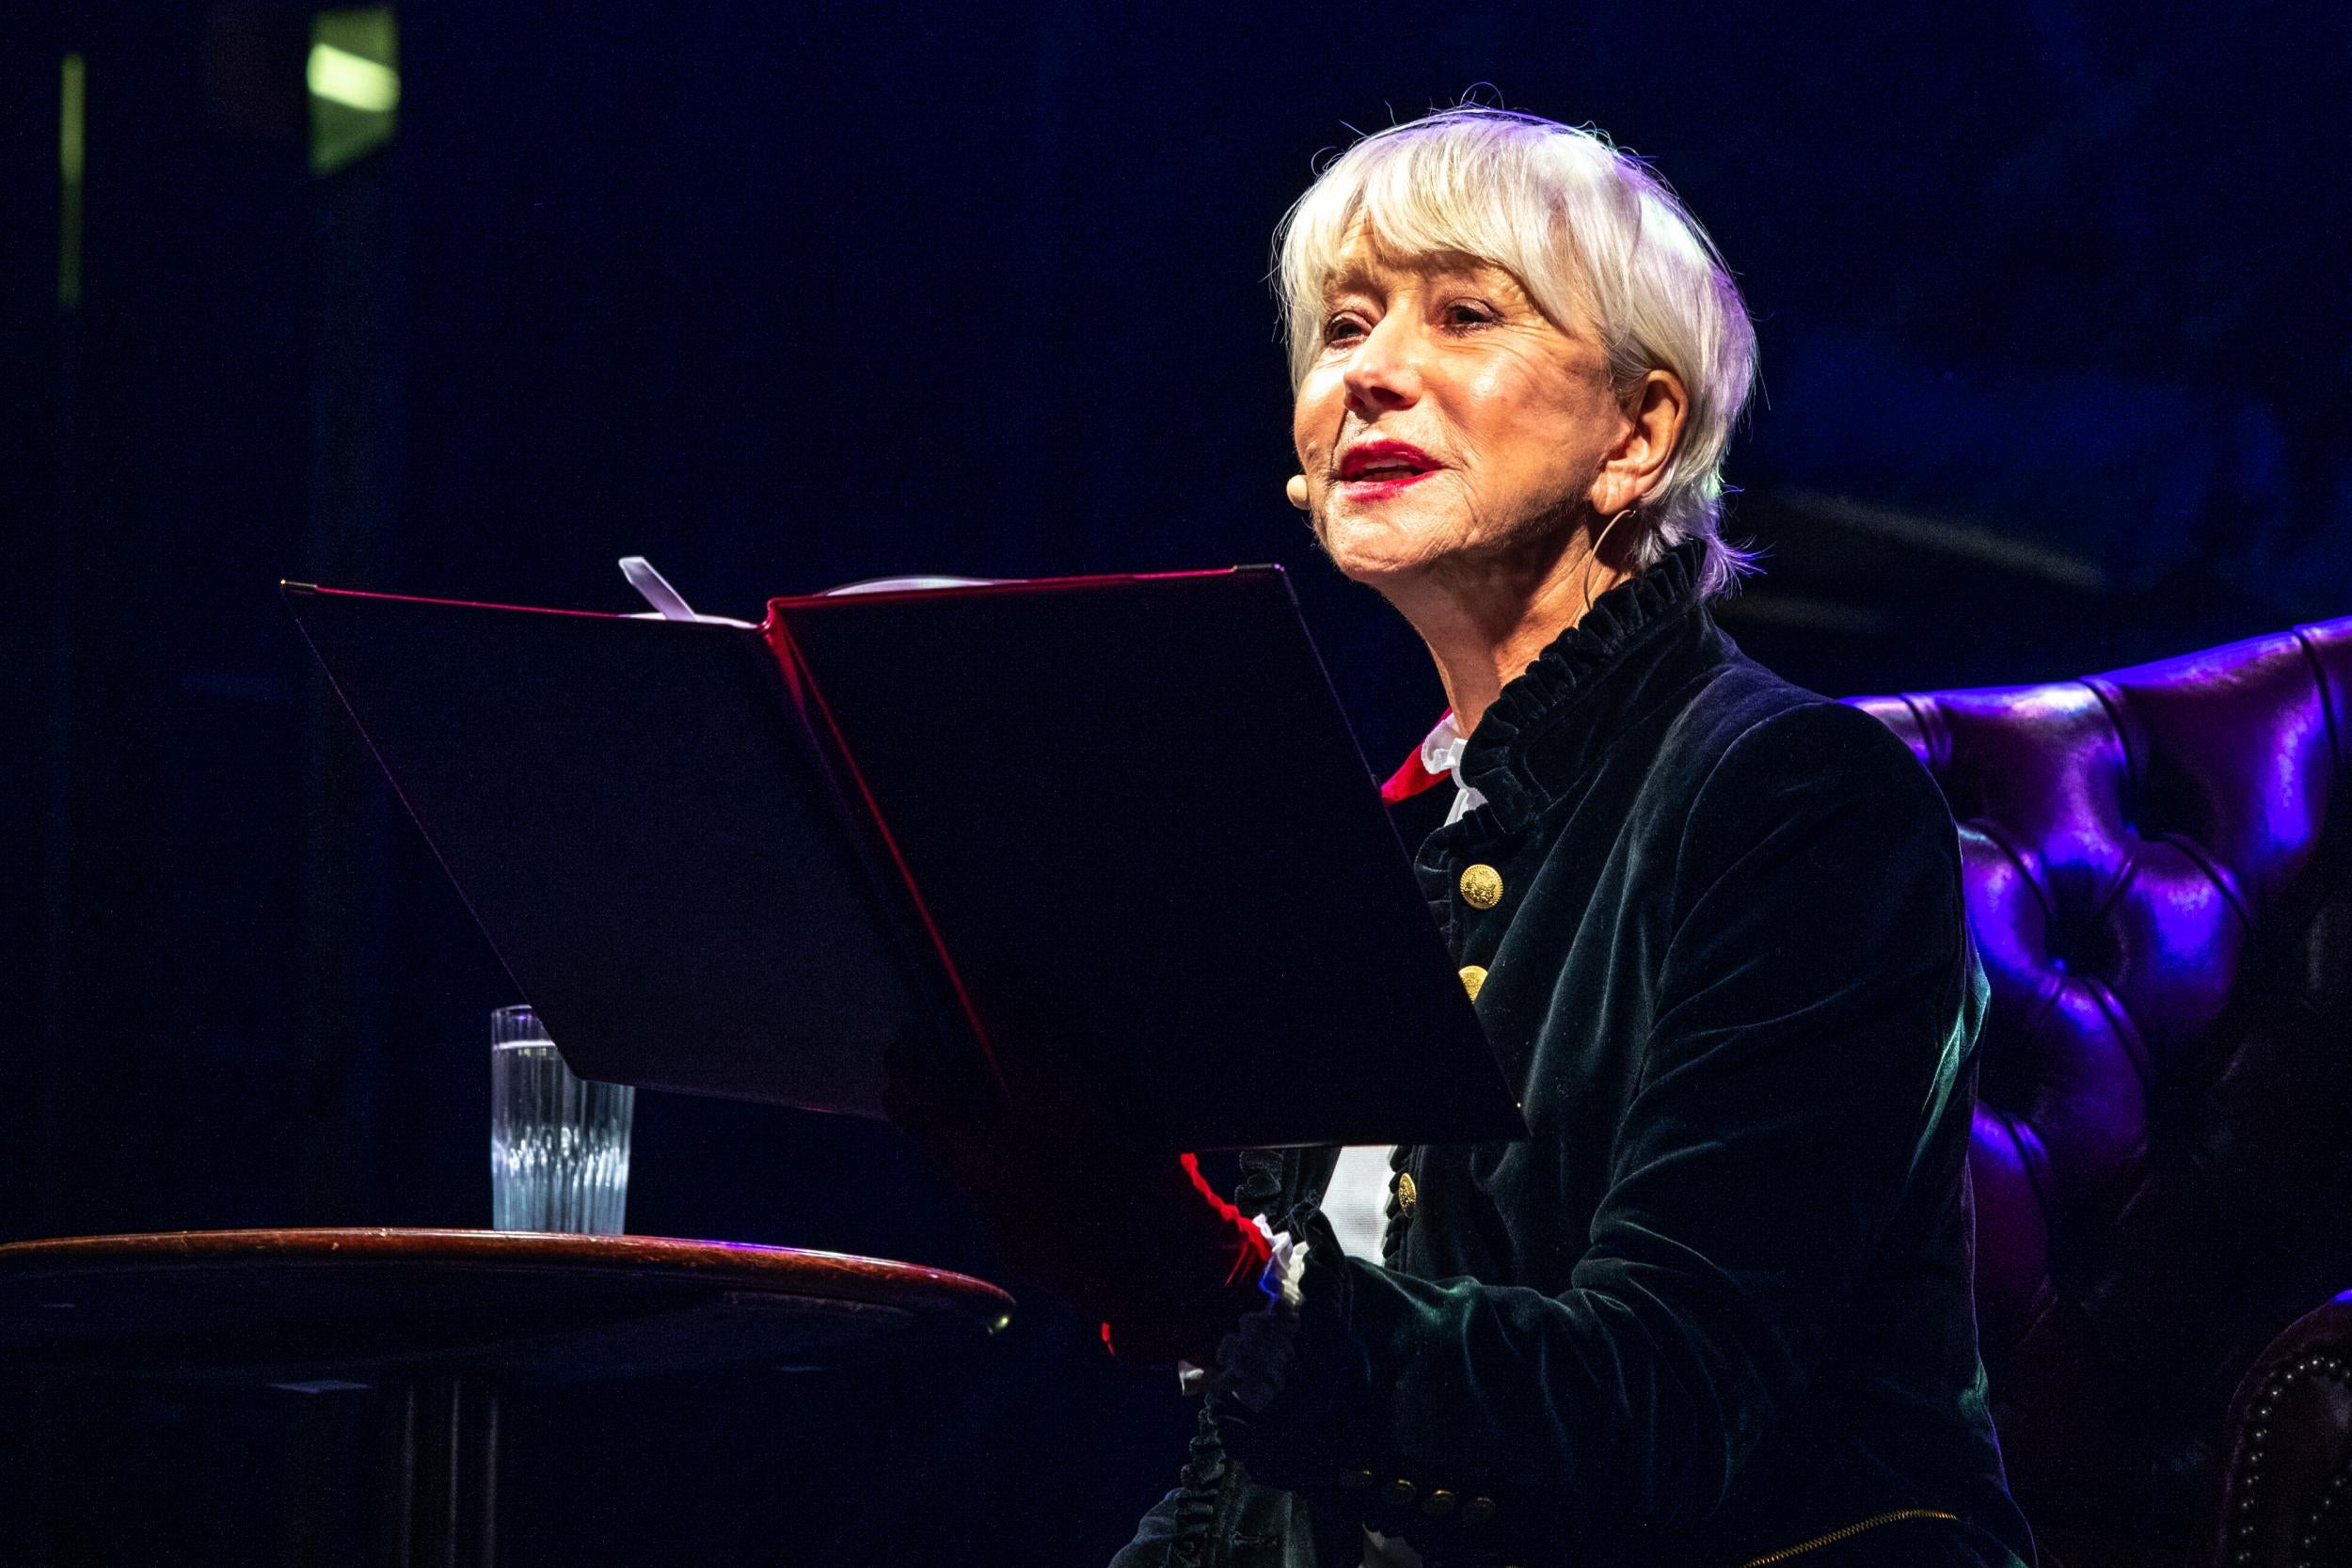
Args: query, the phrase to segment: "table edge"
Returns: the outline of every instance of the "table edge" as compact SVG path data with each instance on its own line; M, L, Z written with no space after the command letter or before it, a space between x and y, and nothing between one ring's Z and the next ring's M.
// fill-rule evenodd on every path
M968 1275L927 1265L837 1252L695 1239L396 1227L283 1227L122 1233L31 1239L0 1244L0 1284L56 1276L118 1273L167 1262L234 1264L242 1260L351 1267L414 1265L551 1272L596 1271L676 1278L722 1288L898 1305L911 1289L942 1307L982 1318L1009 1317L1014 1298L999 1287Z

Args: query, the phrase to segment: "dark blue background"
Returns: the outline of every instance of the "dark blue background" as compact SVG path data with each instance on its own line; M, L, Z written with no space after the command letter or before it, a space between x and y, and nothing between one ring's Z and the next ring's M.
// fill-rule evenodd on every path
M755 616L765 595L904 570L1006 576L1278 561L1291 566L1367 752L1384 771L1435 715L1440 696L1408 631L1322 564L1286 505L1287 390L1263 280L1271 229L1328 149L1486 85L1509 105L1602 127L1661 166L1719 238L1760 323L1766 393L1731 458L1735 533L1764 544L1769 570L1724 619L1767 662L1833 693L2059 677L2352 610L2352 305L2345 287L2352 53L2339 7L2253 2L2172 16L2135 4L1391 8L421 3L400 8L404 99L390 146L324 179L306 166L305 10L256 3L46 7L0 40L0 508L16 584L0 623L8 727L0 777L0 1236L264 1224L486 1222L485 1016L513 990L311 673L274 594L279 577L515 602L628 609L614 557L645 552L703 609ZM1067 1316L1037 1303L991 1357L967 1366L672 1384L545 1398L519 1407L511 1518L516 1562L1098 1562L1175 1473L1189 1418L1164 1383L1107 1367ZM348 1561L369 1541L368 1399L84 1386L12 1370L1 1379L0 1562ZM880 1128L646 1095L640 1109L632 1228L842 1248L991 1271L934 1180ZM89 62L85 293L75 311L56 308L56 62L71 48Z

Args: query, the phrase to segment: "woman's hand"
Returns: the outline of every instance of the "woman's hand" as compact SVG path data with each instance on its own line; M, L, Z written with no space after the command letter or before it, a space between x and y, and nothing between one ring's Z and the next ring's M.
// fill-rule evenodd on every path
M1008 1104L975 1053L951 1047L926 1026L903 1032L886 1055L885 1112L942 1166L971 1201L1006 1261L1038 1287L1098 1318L1113 1354L1134 1362L1210 1364L1220 1338L1268 1300L1259 1282L1271 1254L1264 1234L1207 1187L1191 1154L1152 1154L1102 1122L1098 1113L1073 1105L1041 1109Z

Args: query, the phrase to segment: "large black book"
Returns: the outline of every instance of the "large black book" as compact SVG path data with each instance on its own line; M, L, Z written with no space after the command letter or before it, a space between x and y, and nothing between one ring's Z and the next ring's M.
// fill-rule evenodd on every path
M606 1081L875 1115L886 1046L919 1020L985 1057L1004 1093L1101 1106L1105 1122L1172 1148L1483 1140L1524 1136L1524 1126L1279 568L775 599L763 627L519 609L287 586L288 603L348 709L501 958L577 1072Z

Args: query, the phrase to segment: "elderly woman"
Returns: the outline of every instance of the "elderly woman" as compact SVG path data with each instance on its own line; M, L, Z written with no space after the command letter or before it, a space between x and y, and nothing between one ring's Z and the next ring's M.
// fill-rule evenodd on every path
M1188 1361L1206 1401L1189 1465L1117 1563L1322 1564L2018 1565L2033 1560L2031 1535L2007 1493L1976 1341L1965 1157L1984 985L1966 937L1955 830L1931 779L1875 720L1788 685L1743 656L1708 612L1747 563L1719 537L1722 456L1753 379L1753 331L1711 243L1657 178L1594 135L1516 114L1461 108L1368 137L1327 168L1286 220L1279 261L1295 393L1291 497L1343 573L1377 590L1424 639L1453 710L1387 791L1486 1028L1523 1100L1531 1141L1392 1150L1389 1222L1375 1257L1353 1255L1323 1210L1336 1150L1248 1156L1238 1215L1180 1168L1099 1156L1099 1189L1024 1178L1052 1157L1001 1129L981 1146L931 1136L1025 1271L1099 1313L1121 1354Z

